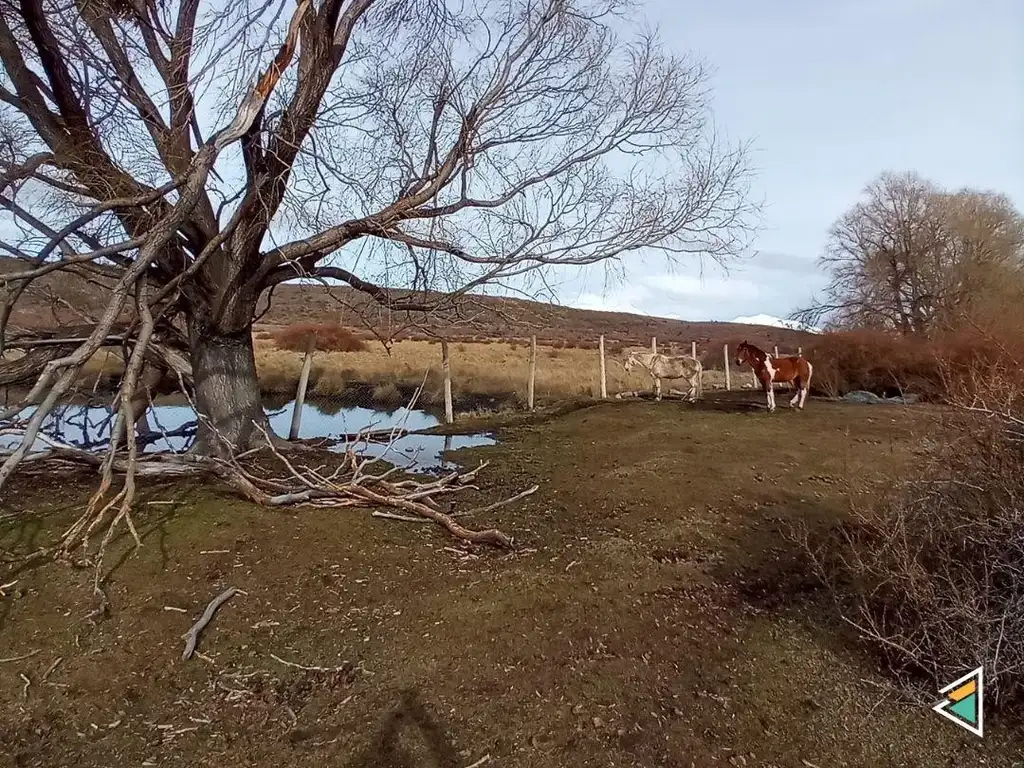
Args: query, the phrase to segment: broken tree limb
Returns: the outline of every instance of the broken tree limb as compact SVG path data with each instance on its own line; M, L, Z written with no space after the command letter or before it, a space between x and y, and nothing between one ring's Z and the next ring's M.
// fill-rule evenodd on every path
M189 660L195 651L199 635L211 621L215 613L223 603L240 591L236 588L230 587L212 600L208 605L200 618L183 637L186 641L182 656L183 660Z

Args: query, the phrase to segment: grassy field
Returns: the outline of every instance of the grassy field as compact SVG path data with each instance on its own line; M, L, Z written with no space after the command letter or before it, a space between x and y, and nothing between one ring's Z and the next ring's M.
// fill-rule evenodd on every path
M254 507L209 484L148 487L137 514L144 547L110 558L111 617L94 626L83 620L90 604L91 571L48 563L29 570L0 570L0 585L17 579L0 603L0 658L0 700L0 766L188 765L225 767L318 764L352 768L467 768L489 755L488 768L564 768L568 766L822 768L865 766L1019 766L1024 743L1018 725L986 712L985 740L970 736L930 711L933 689L910 701L880 676L872 657L852 640L806 573L800 550L787 535L791 524L806 523L816 530L843 520L850 503L916 467L924 436L935 428L932 407L900 409L810 401L806 411L765 415L755 392L716 393L698 406L669 402L613 402L499 429L500 445L455 454L467 463L492 462L462 504L476 505L535 482L537 495L471 522L480 527L495 524L516 537L524 549L511 555L457 545L437 527L381 520L362 510L284 512ZM77 511L89 488L66 478L63 486L20 480L0 507L0 550L16 553L49 541ZM182 662L182 635L214 596L230 585L245 590L222 608L199 642L200 656Z

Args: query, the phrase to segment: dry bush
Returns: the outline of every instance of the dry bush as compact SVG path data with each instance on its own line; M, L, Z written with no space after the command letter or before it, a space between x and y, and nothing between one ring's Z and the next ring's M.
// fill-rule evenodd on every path
M960 396L969 395L971 387L982 384L988 376L998 376L1007 365L1015 368L1017 360L1024 360L1024 340L1017 325L1008 322L1007 327L982 329L966 328L929 339L871 330L840 331L821 335L805 353L815 366L811 390L834 398L855 390L866 390L883 396L911 392L926 400L939 401L948 397L956 387ZM966 388L967 382L976 382Z
M275 332L273 336L275 343L280 349L301 352L305 351L311 334L315 339L315 348L320 351L331 352L358 352L366 349L366 343L350 329L340 325L323 323L298 323L286 327Z
M935 399L941 396L942 388L939 361L933 346L919 339L879 331L858 330L829 333L821 335L805 353L814 366L812 390L834 398L855 390L865 390L881 395L897 394L901 391L913 392L926 399Z
M881 654L891 671L906 682L925 675L932 686L942 685L961 670L983 664L992 705L1017 707L1024 702L1024 374L1016 360L1005 357L970 371L946 365L947 398L955 405L952 415L945 418L914 477L890 491L872 508L856 510L849 521L808 547L815 572L830 589L844 617ZM976 354L976 342L968 347Z
M397 385L393 382L383 382L375 386L372 392L372 402L385 405L401 404L405 399Z

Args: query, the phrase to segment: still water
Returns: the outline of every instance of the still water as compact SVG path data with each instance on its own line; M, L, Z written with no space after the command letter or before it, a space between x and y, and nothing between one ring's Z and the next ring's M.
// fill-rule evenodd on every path
M389 411L358 407L340 407L307 399L303 407L299 437L307 439L324 438L338 440L358 432L396 429L414 431L437 426L440 420L428 412L402 407ZM407 434L397 438L389 447L387 437L354 443L355 451L361 455L376 457L410 471L434 473L455 468L454 464L444 461L443 452L468 447L495 445L497 440L485 434L444 436L435 435ZM54 440L88 450L103 450L108 444L114 417L108 406L65 404L55 408L42 425L41 433ZM147 412L151 433L138 441L143 452L184 451L191 447L196 433L196 414L188 404L158 404ZM272 427L278 435L287 435L291 424L293 403L289 402L280 407L265 407ZM9 449L18 443L16 436L0 435L0 449ZM19 417L28 420L34 409L28 408ZM34 449L43 450L47 443L37 439ZM330 446L331 450L344 451L346 446L342 443Z

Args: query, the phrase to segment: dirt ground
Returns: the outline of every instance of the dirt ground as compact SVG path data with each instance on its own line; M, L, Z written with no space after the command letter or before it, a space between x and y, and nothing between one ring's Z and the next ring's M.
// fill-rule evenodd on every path
M768 766L807 768L846 766L1024 766L1024 738L991 715L982 741L894 691L865 652L851 643L799 566L799 551L785 536L791 522L825 525L843 515L851 498L909 469L935 410L809 402L806 412L763 413L759 394L712 394L699 406L668 402L614 402L500 430L501 445L454 454L461 461L489 460L479 492L490 499L539 482L537 495L482 521L514 534L525 550L510 555L459 546L436 527L383 520L362 511L276 511L256 508L209 487L150 487L137 517L145 545L111 558L111 615L94 626L89 621L91 571L50 564L18 572L0 570L0 584L18 579L0 603L0 766L257 766L326 765L343 767ZM68 478L15 486L5 504L0 551L21 551L47 541L73 513L84 491ZM183 635L213 597L229 586L243 590L224 605L199 640L198 656L182 661Z

